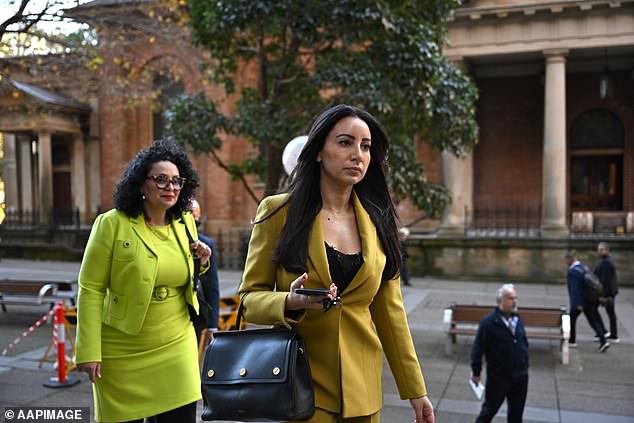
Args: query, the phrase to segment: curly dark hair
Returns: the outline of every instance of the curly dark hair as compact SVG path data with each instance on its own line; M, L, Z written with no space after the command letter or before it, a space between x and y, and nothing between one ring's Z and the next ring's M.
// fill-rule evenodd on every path
M168 161L177 166L180 176L186 179L186 182L181 190L176 204L167 210L167 218L170 220L176 217L180 217L183 212L191 210L191 201L194 196L194 192L199 184L199 180L190 160L184 150L170 139L160 139L155 141L146 149L139 151L136 155L128 164L121 178L115 187L113 194L113 206L130 217L136 217L144 212L143 201L140 191L152 166L157 162Z

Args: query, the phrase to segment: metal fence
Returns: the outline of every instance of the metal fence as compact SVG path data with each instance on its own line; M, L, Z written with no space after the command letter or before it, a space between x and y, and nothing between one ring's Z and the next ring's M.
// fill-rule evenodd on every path
M10 210L5 213L5 218L0 225L0 237L5 242L12 245L30 246L43 244L64 246L83 250L91 228L91 223L82 223L79 209L52 209L50 216L49 223L43 224L39 209L22 211ZM208 234L216 241L219 267L226 269L243 269L250 235L250 228L238 227L223 227L212 231ZM90 217L89 222L93 222L99 211Z
M24 228L47 225L54 229L67 228L79 228L82 224L80 210L77 208L52 208L49 213L48 223L44 224L39 209L25 210L5 210L5 217L1 224L6 228ZM99 212L99 209L91 217L90 222L92 222Z
M465 208L465 214L467 223L466 228L465 235L470 236L538 236L541 223L541 206L522 206L506 205L504 206L496 205L492 206L479 207L470 214L468 209Z
M218 262L220 268L229 269L243 269L248 248L248 244L251 231L250 228L220 228L209 233L216 243L218 254Z

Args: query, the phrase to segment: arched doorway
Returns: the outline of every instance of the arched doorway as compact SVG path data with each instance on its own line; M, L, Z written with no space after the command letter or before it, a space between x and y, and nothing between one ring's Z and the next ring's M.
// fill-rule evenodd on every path
M71 155L68 143L64 140L54 136L52 145L53 187L53 222L57 224L73 224L72 196L71 187Z
M624 144L624 128L620 119L612 112L602 109L593 109L580 114L574 121L571 129L570 144L570 208L572 212L579 211L621 211L623 207L623 166Z

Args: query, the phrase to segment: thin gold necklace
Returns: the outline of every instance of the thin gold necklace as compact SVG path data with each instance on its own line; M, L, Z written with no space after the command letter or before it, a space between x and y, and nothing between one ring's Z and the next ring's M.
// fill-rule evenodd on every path
M155 236L162 241L167 241L170 237L170 226L172 225L166 225L167 227L167 235L164 235L157 230L146 221L146 225Z

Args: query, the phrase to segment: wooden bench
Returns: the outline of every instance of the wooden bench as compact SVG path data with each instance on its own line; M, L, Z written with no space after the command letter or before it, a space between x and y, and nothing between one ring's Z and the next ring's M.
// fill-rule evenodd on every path
M6 304L33 305L37 305L50 304L51 306L60 301L69 301L74 306L77 294L77 285L76 281L46 281L38 280L6 279L0 279L0 303L4 312L7 312Z
M562 364L569 364L569 347L568 342L570 334L570 318L567 308L521 307L519 313L526 329L527 338L556 340L560 342L560 347L562 355ZM446 353L451 355L453 343L455 345L457 335L476 335L479 322L493 310L496 306L453 304L444 310L443 321L447 335L446 346Z

